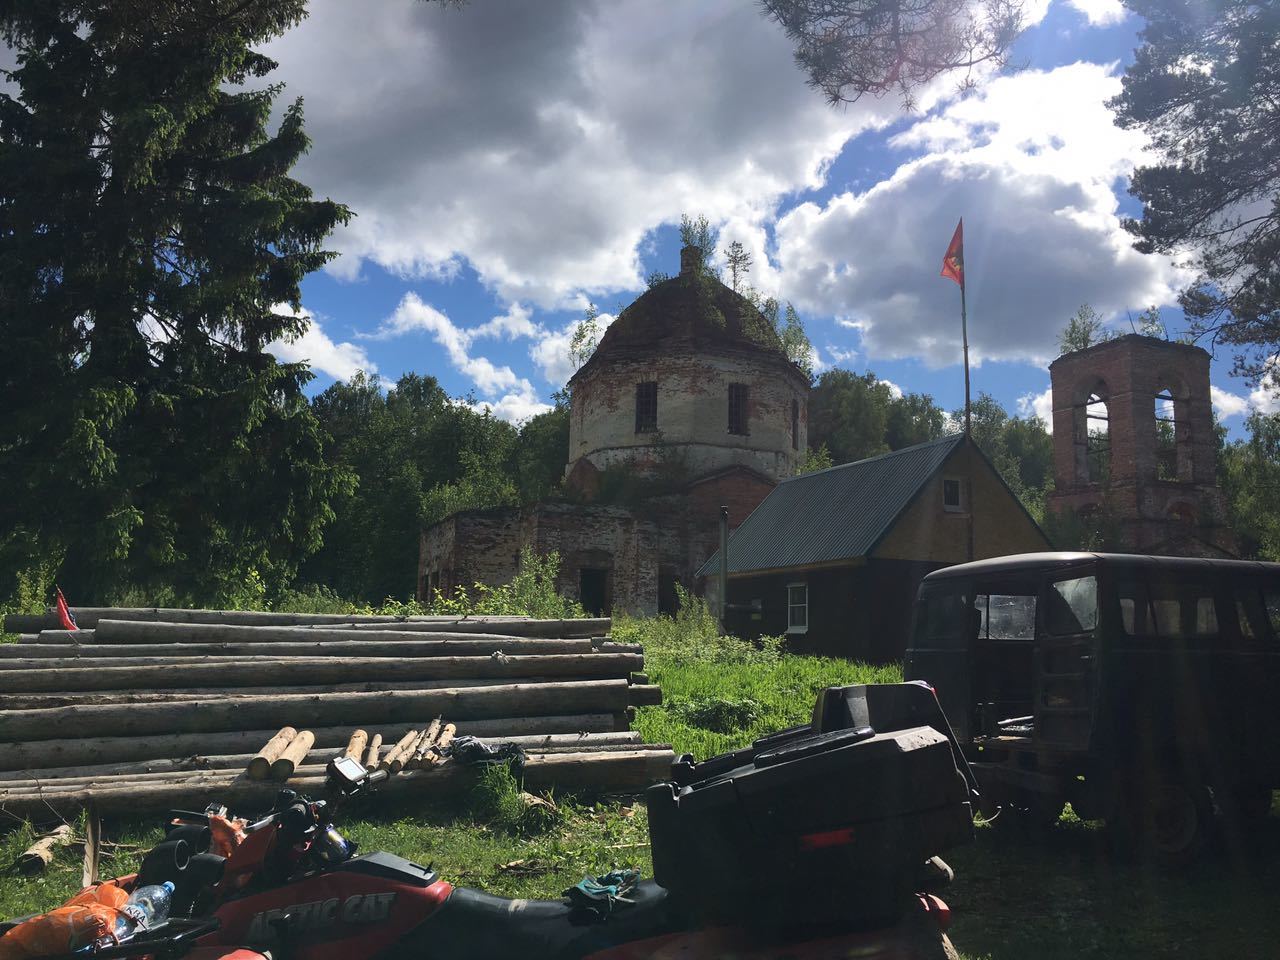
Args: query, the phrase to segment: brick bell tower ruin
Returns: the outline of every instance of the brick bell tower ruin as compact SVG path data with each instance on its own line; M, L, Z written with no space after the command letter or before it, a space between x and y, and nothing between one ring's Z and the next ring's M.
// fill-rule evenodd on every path
M1200 347L1137 335L1128 335L1061 356L1049 365L1052 392L1055 490L1048 498L1047 509L1055 513L1070 512L1083 519L1104 517L1119 540L1115 548L1140 553L1218 557L1234 556L1235 545L1225 523L1225 505L1216 481L1216 444L1210 392L1209 354Z

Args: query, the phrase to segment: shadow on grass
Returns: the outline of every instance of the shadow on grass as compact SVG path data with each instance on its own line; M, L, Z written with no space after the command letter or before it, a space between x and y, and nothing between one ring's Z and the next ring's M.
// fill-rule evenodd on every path
M1040 833L996 826L980 828L975 845L947 855L958 876L945 898L954 911L953 941L966 956L997 960L1178 957L1183 958L1274 958L1280 955L1280 817L1272 815L1249 836L1247 851L1220 844L1197 865L1176 869L1119 862L1109 854L1104 833L1093 824L1063 821Z

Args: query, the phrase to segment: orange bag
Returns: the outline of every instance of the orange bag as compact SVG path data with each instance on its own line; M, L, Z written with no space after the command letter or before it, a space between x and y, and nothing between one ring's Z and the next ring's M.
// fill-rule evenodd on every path
M230 858L235 849L244 841L246 835L243 829L246 825L246 821L239 818L229 819L219 815L209 815L208 822L211 832L211 841L210 852L226 858Z
M72 898L63 906L19 924L0 938L0 960L23 960L74 951L93 943L113 930L119 911L128 899L128 892L109 882L87 888Z

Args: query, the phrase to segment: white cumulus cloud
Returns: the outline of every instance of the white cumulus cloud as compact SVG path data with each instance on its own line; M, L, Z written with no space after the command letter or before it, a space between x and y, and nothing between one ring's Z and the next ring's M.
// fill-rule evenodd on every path
M1033 416L1039 418L1045 425L1050 434L1053 428L1052 417L1052 391L1050 387L1039 393L1028 393L1018 398L1017 403L1018 415L1025 418Z
M1091 26L1107 26L1121 22L1126 18L1127 12L1119 0L1068 0L1069 5L1082 14Z
M268 344L265 349L279 360L286 363L308 362L312 369L338 380L348 380L361 370L376 374L377 368L368 356L364 348L350 342L335 342L323 331L319 318L306 308L295 311L287 304L278 304L272 309L278 313L304 317L307 321L306 329L301 336L290 340L278 340Z
M789 296L807 310L836 316L842 325L859 330L863 352L873 358L917 356L936 366L958 362L960 354L960 296L955 284L940 277L941 259L959 217L964 216L969 339L973 358L1044 361L1053 355L1055 335L1082 301L1105 315L1117 315L1132 304L1170 303L1181 278L1166 259L1138 254L1121 227L1115 188L1147 146L1141 134L1116 128L1105 102L1120 89L1116 68L1078 62L1049 72L1031 71L994 80L977 94L951 103L892 139L895 146L922 152L868 191L839 193L824 204L804 202L783 216L777 224L777 257Z

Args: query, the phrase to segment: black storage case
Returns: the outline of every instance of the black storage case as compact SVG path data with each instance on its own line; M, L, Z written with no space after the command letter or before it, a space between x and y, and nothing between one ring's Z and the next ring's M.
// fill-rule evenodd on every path
M890 922L898 917L927 859L972 838L973 779L931 689L918 683L832 687L819 694L812 723L761 739L752 747L697 763L685 757L673 768L675 780L650 787L647 798L655 880L706 920L782 928L800 925L852 928Z

